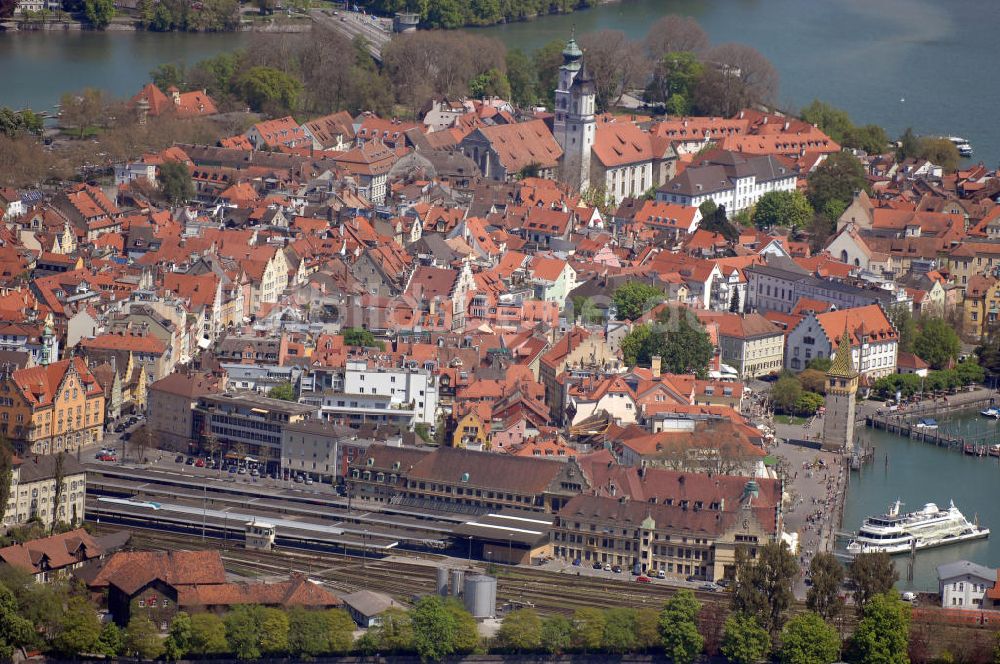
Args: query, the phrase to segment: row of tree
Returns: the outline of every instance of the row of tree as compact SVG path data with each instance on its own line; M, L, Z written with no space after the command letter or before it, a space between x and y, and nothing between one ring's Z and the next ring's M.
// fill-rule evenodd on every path
M425 27L440 28L456 28L464 26L478 26L522 20L545 14L565 13L598 5L598 0L417 0L372 0L366 5L370 11L386 15L391 15L398 11L414 12L420 15L421 22Z

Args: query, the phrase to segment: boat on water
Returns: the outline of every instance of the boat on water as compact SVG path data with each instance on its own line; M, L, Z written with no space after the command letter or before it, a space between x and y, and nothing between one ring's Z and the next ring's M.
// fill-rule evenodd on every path
M994 407L990 407L981 411L980 414L986 417L990 417L996 419L1000 419L1000 409Z
M991 445L988 452L989 456L1000 457L1000 444Z
M934 430L938 428L938 422L933 418L923 418L916 424L916 428L921 429L930 430Z
M866 518L856 536L847 546L847 552L852 555L873 552L885 552L891 554L908 553L914 545L917 550L988 537L990 530L969 521L951 501L948 509L940 509L935 503L927 503L918 511L901 514L900 510L902 503L897 499L886 514Z
M946 139L954 144L961 157L971 157L974 151L968 140L957 136L947 136Z

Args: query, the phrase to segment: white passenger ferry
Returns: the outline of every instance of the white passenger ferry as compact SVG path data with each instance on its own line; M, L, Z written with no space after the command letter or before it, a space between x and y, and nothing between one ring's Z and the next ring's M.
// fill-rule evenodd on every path
M940 509L935 503L928 503L920 510L900 515L901 502L897 500L884 515L866 518L856 537L847 545L847 552L852 555L871 552L885 552L892 554L909 552L914 541L917 550L975 539L988 537L989 530L967 520L952 501L948 509Z
M945 137L948 141L952 142L956 147L960 155L967 158L972 156L974 151L969 141L961 137L954 136Z

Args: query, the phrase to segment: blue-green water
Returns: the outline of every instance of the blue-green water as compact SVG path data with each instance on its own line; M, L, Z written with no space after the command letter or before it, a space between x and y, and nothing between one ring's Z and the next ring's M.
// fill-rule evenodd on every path
M659 16L673 13L695 17L714 43L737 42L752 45L770 59L781 75L780 105L795 110L817 97L849 111L855 122L883 124L896 137L908 126L924 134L960 135L970 140L976 151L975 158L995 167L1000 159L1000 133L995 130L993 115L1000 102L1000 86L992 69L975 64L995 60L996 29L1000 24L1000 3L989 0L625 0L583 12L485 29L511 46L530 50L557 38L565 38L575 26L578 33L604 29L622 30L633 39L642 39Z
M980 523L993 531L988 539L919 551L916 556L914 583L905 582L907 556L895 556L901 578L900 587L937 591L936 565L964 558L994 568L1000 566L1000 463L996 457L975 457L920 441L868 429L860 433L863 440L876 448L875 461L860 472L853 472L844 511L843 530L856 531L866 516L883 513L897 498L904 502L903 511L917 510L930 501L945 507L951 499L970 520L977 516ZM992 443L1000 442L1000 423L974 413L940 421L942 431L968 436L982 432L993 433Z
M995 130L994 112L1000 105L1000 89L992 65L996 52L996 29L1000 24L1000 2L975 0L625 0L586 11L482 29L511 46L531 50L554 39L566 39L575 25L578 33L602 29L620 29L633 39L642 39L658 17L675 12L696 18L714 43L741 42L754 46L773 62L781 76L780 105L793 110L818 97L849 111L857 123L880 123L896 136L909 125L919 133L965 136L976 148L976 157L995 167L1000 159L1000 133ZM148 77L148 71L161 62L194 61L239 46L247 37L239 34L61 33L0 34L0 105L31 106L50 111L62 92L89 86L103 87L118 95L135 92Z

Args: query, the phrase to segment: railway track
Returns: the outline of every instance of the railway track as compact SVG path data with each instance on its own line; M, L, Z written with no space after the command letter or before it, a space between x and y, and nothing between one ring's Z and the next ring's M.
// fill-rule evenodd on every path
M321 582L337 593L345 594L364 589L385 593L404 603L412 603L414 598L435 591L437 570L440 565L469 572L485 572L485 566L479 560L469 568L466 563L445 556L396 550L390 558L378 559L352 554L293 551L248 551L231 545L221 552L226 569L245 576L262 578L301 573ZM639 584L629 581L560 573L535 568L500 566L497 571L497 597L499 604L532 605L543 615L568 615L581 608L601 608L622 607L659 609L677 589L663 584ZM219 549L218 541L205 541L175 533L144 529L133 531L132 547L148 550ZM951 612L935 607L921 607L914 613L914 620L928 626L946 625L980 631L1000 629L1000 621L983 623L976 621L956 622ZM694 591L702 605L713 604L724 610L714 615L725 617L730 601L729 594ZM842 628L849 634L856 625L855 613L849 606L844 615ZM792 614L806 611L805 603L797 602L790 609ZM116 528L96 523L98 532L108 532Z

